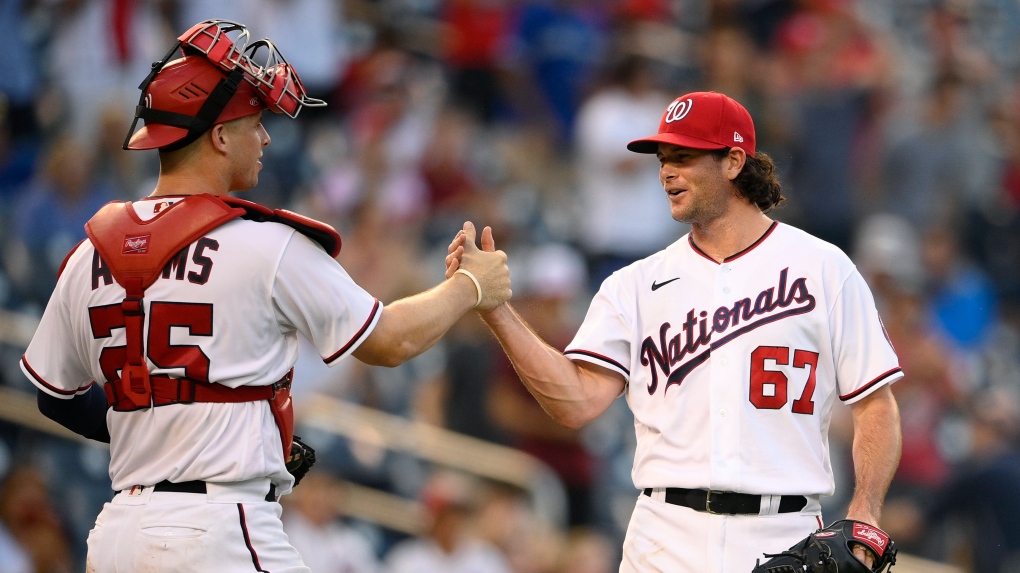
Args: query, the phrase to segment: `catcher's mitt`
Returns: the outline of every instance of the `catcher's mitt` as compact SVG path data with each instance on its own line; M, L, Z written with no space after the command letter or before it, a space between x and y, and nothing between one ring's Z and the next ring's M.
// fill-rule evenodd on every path
M852 520L840 520L823 529L818 530L786 551L778 554L764 554L769 560L764 563L758 562L751 573L867 573L887 571L896 561L897 550L885 532L866 523ZM852 553L852 549L855 544L862 545L876 556L873 567L869 568Z
M291 451L286 461L286 468L295 478L295 486L299 484L301 480L304 476L314 464L316 460L314 449L300 441L300 437L295 435L292 442Z

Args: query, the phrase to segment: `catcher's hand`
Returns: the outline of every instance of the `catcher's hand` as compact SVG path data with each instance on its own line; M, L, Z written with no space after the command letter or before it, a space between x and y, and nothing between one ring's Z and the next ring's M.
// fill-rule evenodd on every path
M887 571L896 561L897 550L887 534L878 528L863 522L851 520L840 520L823 529L818 530L786 551L778 554L764 554L769 560L764 563L757 562L752 573L867 573ZM853 553L854 546L862 546L874 555L874 564L871 568L858 559Z
M299 436L294 435L290 454L286 461L286 468L295 478L295 486L299 484L301 480L304 476L314 464L316 460L314 449L300 441Z

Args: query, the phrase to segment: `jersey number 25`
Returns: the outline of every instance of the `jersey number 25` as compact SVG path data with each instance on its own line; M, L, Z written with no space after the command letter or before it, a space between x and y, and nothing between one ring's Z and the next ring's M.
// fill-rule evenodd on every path
M144 344L149 360L160 369L183 368L185 377L198 381L208 382L210 360L198 345L175 345L170 343L172 327L186 327L191 336L213 336L213 308L212 304L164 302L151 302L149 310L149 325ZM125 320L119 304L88 308L94 339L110 338L113 329L125 327ZM105 379L111 383L120 377L119 371L123 368L127 358L125 346L110 346L102 350L99 360Z

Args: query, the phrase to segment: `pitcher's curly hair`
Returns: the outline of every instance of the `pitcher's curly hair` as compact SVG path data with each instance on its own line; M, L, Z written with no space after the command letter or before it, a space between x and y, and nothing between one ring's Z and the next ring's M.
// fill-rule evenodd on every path
M754 157L746 156L745 164L739 175L735 178L734 183L743 197L753 203L764 213L768 213L786 199L782 194L781 184L775 172L776 167L772 158L764 152L758 151ZM713 153L720 159L728 155L730 148L724 148Z

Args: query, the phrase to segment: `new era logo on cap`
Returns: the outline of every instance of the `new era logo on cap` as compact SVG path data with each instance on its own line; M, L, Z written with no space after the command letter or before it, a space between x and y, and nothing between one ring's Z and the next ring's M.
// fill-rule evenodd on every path
M640 153L656 153L660 142L690 148L711 150L738 147L753 157L755 153L755 132L752 118L743 106L726 95L714 92L694 92L679 97L670 104L663 114L657 134L630 142L627 146L629 150Z

